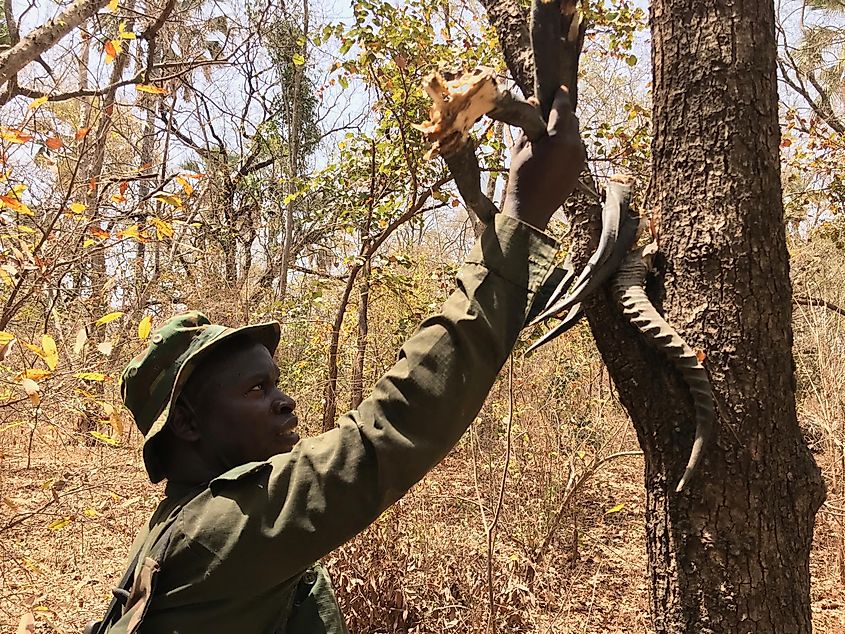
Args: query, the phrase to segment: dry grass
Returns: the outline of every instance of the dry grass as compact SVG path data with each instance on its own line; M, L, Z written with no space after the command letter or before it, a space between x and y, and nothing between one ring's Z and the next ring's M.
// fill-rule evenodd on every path
M633 436L584 333L569 342L565 360L556 350L516 364L514 416L511 432L512 451L491 565L498 632L575 633L650 632L643 526L644 500L641 457L626 456L607 462L590 475L588 466L596 458L636 448ZM2 435L2 489L5 500L0 513L0 632L12 631L21 615L33 606L38 632L77 632L87 620L99 617L108 599L110 586L122 575L125 555L138 526L151 514L161 490L147 484L140 462L137 434L118 447L73 445L50 425L36 431L31 468L26 467L29 434L19 428ZM489 520L498 497L506 446L507 383L498 384L476 425L441 465L366 532L326 559L352 632L486 632L489 613L487 542L481 507ZM827 440L817 457L824 468L832 494L830 505L819 515L812 561L814 622L817 632L845 632L843 529L841 514L842 455ZM544 382L527 380L538 366L546 369ZM565 487L588 473L574 494ZM55 531L54 521L72 517L68 525ZM805 417L815 415L808 402L801 408Z
M582 330L527 360L516 355L512 420L508 426L509 394L506 378L499 381L475 425L443 463L364 533L326 558L352 632L487 632L490 612L488 574L492 577L497 631L535 633L637 633L650 631L641 457L625 455L602 463L608 456L637 450L633 431L620 408L588 333ZM138 435L125 431L119 447L84 446L56 395L45 395L44 415L30 438L32 419L0 409L0 632L14 631L20 616L32 609L39 633L78 632L89 619L101 616L136 531L151 513L162 490L149 485L141 466ZM845 318L825 308L803 306L796 309L796 350L800 419L828 484L829 498L817 519L811 563L814 630L825 634L845 631ZM416 315L430 310L431 292L412 295L427 298L400 311L386 309L396 296L384 290L372 312L369 381L386 368L410 322L397 313ZM833 252L804 249L793 260L797 291L845 305L845 260ZM319 425L319 374L307 366L283 360L283 366L298 382L305 432ZM301 330L287 338L283 356L321 360L321 332ZM488 558L488 531L501 495L502 504L493 539L492 558ZM509 442L511 448L504 489L500 486ZM348 373L349 359L341 359L341 370Z

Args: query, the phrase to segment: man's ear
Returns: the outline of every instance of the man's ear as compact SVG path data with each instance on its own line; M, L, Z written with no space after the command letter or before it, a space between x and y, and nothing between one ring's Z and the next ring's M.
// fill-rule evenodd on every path
M168 426L175 437L186 442L196 442L201 437L197 426L195 418L190 410L178 400L174 405Z

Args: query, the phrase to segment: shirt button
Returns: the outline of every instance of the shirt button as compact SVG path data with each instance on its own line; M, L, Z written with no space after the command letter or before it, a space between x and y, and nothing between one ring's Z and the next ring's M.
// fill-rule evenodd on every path
M317 573L313 569L309 569L304 573L303 578L304 583L309 584L307 585L312 585L316 582L317 578Z
M159 344L163 341L163 337L159 332L152 337L152 342L155 344Z
M131 377L135 377L137 375L138 369L137 367L131 367L128 371L128 375Z

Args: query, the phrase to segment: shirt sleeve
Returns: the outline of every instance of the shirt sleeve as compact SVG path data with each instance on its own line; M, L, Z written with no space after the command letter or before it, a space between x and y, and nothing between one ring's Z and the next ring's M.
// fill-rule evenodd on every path
M479 238L457 276L457 287L438 314L426 319L401 349L397 363L381 378L359 408L342 416L334 430L303 440L289 453L237 468L213 481L208 489L185 507L180 517L183 544L176 544L170 566L177 571L180 554L185 558L183 570L201 572L202 579L171 581L183 588L203 581L205 599L228 594L242 579L251 589L281 584L364 529L445 456L476 417L521 331L536 293L552 267L557 245L552 238L532 227L500 214ZM197 552L203 554L204 564L188 560Z

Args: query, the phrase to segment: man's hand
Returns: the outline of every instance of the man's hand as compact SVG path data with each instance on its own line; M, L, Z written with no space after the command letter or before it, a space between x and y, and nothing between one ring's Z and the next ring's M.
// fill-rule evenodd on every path
M568 91L562 87L556 95L549 118L548 135L532 143L522 134L513 147L509 178L503 208L503 213L544 230L551 217L574 189L585 162L585 149L579 133L579 123L572 110Z

